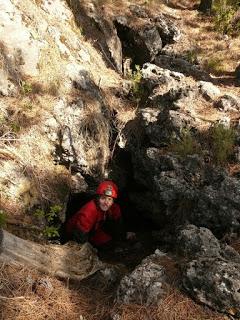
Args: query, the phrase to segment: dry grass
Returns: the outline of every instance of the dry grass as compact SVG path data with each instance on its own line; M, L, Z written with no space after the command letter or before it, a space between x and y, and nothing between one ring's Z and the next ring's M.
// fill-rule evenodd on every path
M109 145L111 136L111 129L108 117L103 114L99 105L93 104L88 103L84 109L82 114L78 132L80 149L83 150L88 160L89 168L87 173L96 174L96 170L100 176L104 176L105 169L110 157L110 149Z
M52 204L50 205L60 204L64 201L69 189L70 181L70 175L66 168L54 164L51 154L52 147L36 126L33 126L32 128L20 135L18 140L13 143L1 145L0 152L8 152L11 158L6 161L6 159L0 163L1 172L0 179L2 187L1 190L1 199L7 198L18 206L19 212L24 212L25 209L30 210L34 205L39 205L43 208L47 205Z
M64 320L68 319L73 320L79 320L82 314L83 320L110 320L112 316L118 314L120 320L214 320L223 320L227 318L208 309L198 305L178 290L170 287L165 298L161 302L158 307L149 307L138 305L115 305L113 299L115 289L111 290L103 289L99 288L97 283L93 284L91 281L85 280L79 284L75 283L70 285L44 275L34 271L17 265L5 264L1 264L0 269L0 297L1 319L8 320L41 320L46 319L53 320L57 319ZM42 294L34 289L33 283L38 280L47 278L51 282L53 289L52 293Z
M189 298L176 289L170 289L168 294L166 298L162 300L158 307L148 307L136 305L124 305L120 307L118 313L120 316L119 320L178 320L223 320L227 318L223 316L208 309L198 305Z
M235 38L222 36L219 32L215 31L212 17L200 14L195 8L199 3L199 1L183 0L180 1L172 0L166 5L161 6L163 12L172 14L172 16L178 17L177 21L183 34L182 39L174 46L174 50L177 54L185 56L187 51L192 51L197 59L201 66L209 71L213 76L218 77L218 84L227 87L235 86L235 82L232 74L238 64L240 57L240 41L239 37Z

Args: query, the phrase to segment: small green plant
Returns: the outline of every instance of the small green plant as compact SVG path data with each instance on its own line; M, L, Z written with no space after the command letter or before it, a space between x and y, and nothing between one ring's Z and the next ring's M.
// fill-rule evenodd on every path
M32 93L33 89L32 84L26 81L21 81L20 86L20 90L21 94L26 95L30 95L28 94Z
M46 221L48 225L44 228L43 233L44 236L48 238L57 237L59 236L59 230L60 226L58 225L53 225L55 219L58 218L58 214L61 212L62 208L62 207L58 205L54 205L50 207L49 211L45 212L45 211L41 209L37 209L34 213L35 216L39 218L44 218Z
M0 210L0 228L4 227L6 224L7 218L6 213L2 210Z
M178 141L172 144L171 148L173 152L175 152L184 158L185 157L192 154L199 153L200 149L199 150L199 145L196 140L192 135L190 131L188 130L183 130L181 134L181 140Z
M229 158L233 153L234 149L234 145L236 134L235 129L226 127L222 124L218 124L213 126L210 130L210 142L212 153L213 159L216 164L221 165L225 164Z
M141 84L142 77L142 73L139 65L136 65L135 67L135 71L132 73L130 81L131 79L132 83L132 90L133 96L136 101L139 101L143 92Z
M45 227L45 228L43 232L43 234L46 238L51 239L49 238L59 237L59 227L52 226L49 226Z

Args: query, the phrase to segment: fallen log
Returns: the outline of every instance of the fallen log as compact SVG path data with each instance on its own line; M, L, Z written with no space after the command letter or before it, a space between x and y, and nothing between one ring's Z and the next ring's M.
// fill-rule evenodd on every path
M81 245L71 242L64 245L43 245L30 241L22 239L4 230L0 229L0 261L4 262L19 263L36 269L50 275L65 279L82 280L88 277L98 271L103 269L107 266L97 258L96 250L88 243Z

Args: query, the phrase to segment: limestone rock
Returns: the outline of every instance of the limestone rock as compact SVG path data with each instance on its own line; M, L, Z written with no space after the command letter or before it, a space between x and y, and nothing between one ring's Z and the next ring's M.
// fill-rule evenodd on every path
M139 152L135 152L133 160L134 162L134 173L136 181L142 186L143 190L131 194L131 198L139 210L147 211L150 217L160 226L169 225L173 228L178 226L187 222L192 223L198 226L203 226L210 229L215 235L222 236L227 232L237 232L240 228L239 218L240 212L238 208L240 207L240 189L239 180L233 177L229 177L225 172L220 169L215 169L208 166L204 166L203 161L200 157L196 155L188 156L184 159L172 154L165 155L161 153L161 149L155 148L144 148Z
M233 315L238 317L240 314L240 284L239 280L240 274L240 264L235 263L218 258L213 258L209 257L207 258L202 258L192 261L186 266L183 279L183 285L190 295L198 301L216 310Z
M188 260L195 259L202 257L220 258L236 263L240 263L240 255L233 248L229 246L224 244L220 244L218 240L212 233L209 229L202 227L197 227L194 225L187 225L181 229L177 238L177 248Z
M205 99L207 100L214 101L221 93L219 89L214 85L210 82L202 81L199 82L200 91Z
M145 304L150 305L159 303L165 291L164 288L164 283L166 279L164 267L158 262L159 252L156 253L146 258L142 262L130 275L126 275L121 281L117 291L117 295L116 300L119 303L132 303Z
M163 50L161 55L157 56L155 60L154 61L155 64L163 68L167 68L173 71L181 72L182 73L188 76L192 76L197 79L200 80L208 81L210 78L208 74L200 69L199 67L181 58L179 58L173 57L167 54L164 54L164 50Z
M168 18L163 16L163 15L160 14L154 18L154 22L156 23L157 27L163 43L163 45L176 42L180 40L181 36L181 32L179 28Z
M222 111L226 111L224 112L231 111L239 111L240 107L240 105L239 98L231 94L225 94L216 101L215 106L216 107Z
M179 234L177 243L177 247L183 254L189 258L195 258L199 256L206 257L219 257L221 248L220 244L209 229L205 228L198 228L193 225L188 225L181 230Z

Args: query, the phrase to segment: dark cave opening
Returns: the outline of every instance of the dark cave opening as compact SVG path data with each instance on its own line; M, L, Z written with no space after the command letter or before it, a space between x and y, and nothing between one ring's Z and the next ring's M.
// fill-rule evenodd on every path
M144 43L141 39L132 29L127 26L116 21L115 20L114 24L116 28L118 36L121 41L122 45L122 49L123 61L127 58L131 58L131 63L130 68L134 71L138 64L141 68L144 63L145 63L150 61L151 59L149 52Z
M151 219L147 217L147 213L139 210L131 200L131 196L130 195L132 191L142 191L143 187L138 184L134 179L133 168L130 152L124 150L119 148L115 153L115 155L111 169L109 179L115 182L118 186L119 190L119 194L118 199L115 200L119 205L121 209L125 230L142 234L149 234L149 235L159 229L156 225ZM88 202L96 197L94 193L86 191L81 193L71 194L67 205L66 214L66 221L80 209L84 205Z

